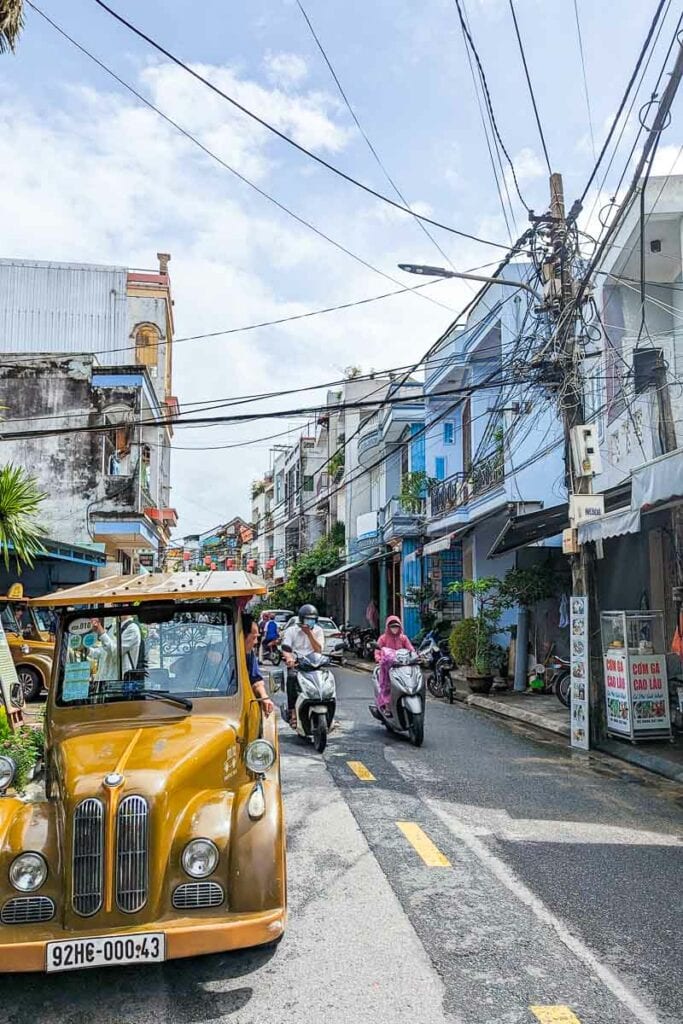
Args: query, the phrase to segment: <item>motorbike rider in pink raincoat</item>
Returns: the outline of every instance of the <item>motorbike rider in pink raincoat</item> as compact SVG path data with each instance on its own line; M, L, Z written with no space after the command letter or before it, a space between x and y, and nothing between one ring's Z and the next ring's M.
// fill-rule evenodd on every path
M390 693L390 668L394 661L396 651L403 649L414 653L415 650L410 640L404 632L400 618L394 615L389 615L386 620L384 633L379 637L374 656L380 667L380 687L378 701L378 706L386 711Z

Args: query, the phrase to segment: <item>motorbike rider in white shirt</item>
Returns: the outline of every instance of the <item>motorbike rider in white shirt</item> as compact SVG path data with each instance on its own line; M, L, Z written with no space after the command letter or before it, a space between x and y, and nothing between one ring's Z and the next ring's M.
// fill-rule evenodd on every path
M284 659L288 669L287 676L287 692L288 714L290 722L295 724L295 708L298 692L298 682L295 667L298 656L303 657L311 653L323 653L325 641L323 629L318 625L318 612L315 606L311 604L305 604L300 607L298 614L298 621L285 630L282 641L282 650Z

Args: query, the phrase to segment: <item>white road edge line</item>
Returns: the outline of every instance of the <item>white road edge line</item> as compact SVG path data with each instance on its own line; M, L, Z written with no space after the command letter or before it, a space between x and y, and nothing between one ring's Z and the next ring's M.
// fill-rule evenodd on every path
M515 874L503 861L494 854L455 816L443 809L438 802L426 799L425 803L444 823L506 887L516 897L530 909L540 921L554 929L562 943L595 974L620 1002L643 1024L662 1024L656 1014L642 1003L609 968L602 964L586 945L573 934Z

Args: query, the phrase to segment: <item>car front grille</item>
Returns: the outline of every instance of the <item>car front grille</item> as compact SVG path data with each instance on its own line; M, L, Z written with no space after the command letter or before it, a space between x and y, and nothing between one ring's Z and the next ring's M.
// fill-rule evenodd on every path
M225 897L223 889L218 883L205 881L201 882L182 884L173 891L172 901L175 909L196 909L216 907L223 905Z
M148 822L149 812L147 802L140 796L129 796L122 801L118 811L116 847L116 900L118 908L127 913L133 913L141 909L146 903L148 894Z
M73 883L72 904L75 912L82 916L90 916L96 913L102 905L103 883L103 848L104 824L103 805L99 799L86 799L76 807L73 820Z
M5 925L15 925L41 923L50 921L55 916L55 905L50 898L41 896L34 896L30 897L20 897L14 898L5 903L0 911L0 922Z

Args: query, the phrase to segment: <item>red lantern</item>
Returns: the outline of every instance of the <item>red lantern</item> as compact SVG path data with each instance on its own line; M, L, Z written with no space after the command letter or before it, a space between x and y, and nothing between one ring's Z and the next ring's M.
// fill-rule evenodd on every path
M235 563L233 558L230 558L226 559L226 569L230 570L234 569L234 567Z
M183 552L183 560L186 562L190 561L191 557L191 555L190 551L186 550L184 551Z
M208 556L205 556L203 561L206 566L210 566L212 561L211 556L206 555Z
M212 571L215 571L217 567L215 562L211 562L210 567Z

